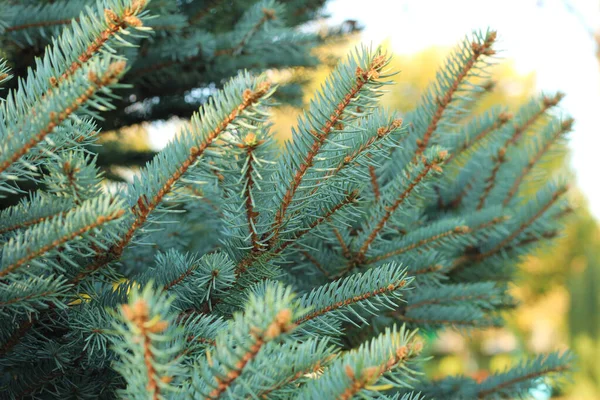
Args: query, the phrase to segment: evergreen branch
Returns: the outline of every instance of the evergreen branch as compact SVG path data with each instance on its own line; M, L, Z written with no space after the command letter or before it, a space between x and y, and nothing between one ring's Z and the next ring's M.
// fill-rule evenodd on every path
M490 79L478 86L477 90L473 90L468 97L461 97L457 99L456 110L450 119L450 122L455 123L459 123L470 116L468 114L474 112L476 107L483 101L485 95L492 93L498 83L491 79Z
M491 308L495 305L500 303L500 289L492 282L479 282L470 284L446 284L420 288L421 289L408 298L405 311L430 305L445 305L467 303L477 305L483 308Z
M263 82L254 92L248 88L244 91L242 103L236 108L231 111L207 136L199 146L190 148L188 158L184 161L174 174L169 177L154 197L149 200L142 198L138 198L138 206L136 210L136 218L122 240L113 251L119 256L122 252L123 248L128 244L136 230L145 222L149 215L160 203L165 195L170 192L175 183L179 180L213 142L239 115L256 103L269 92L270 86L269 82Z
M57 217L62 216L73 207L72 203L64 199L55 199L48 196L42 195L36 192L31 196L29 200L24 199L18 204L1 211L0 214L0 235L4 235L11 232L29 227Z
M373 147L373 145L394 131L399 129L402 124L402 119L396 119L388 126L384 126L377 129L377 134L368 138L364 143L361 143L359 147L350 154L344 157L341 163L332 171L326 175L324 179L332 176L336 176L342 169L352 164L355 160ZM374 186L377 185L375 177ZM372 166L368 168L370 171Z
M486 184L484 189L482 193L479 198L479 201L477 206L477 210L481 210L484 206L487 198L494 186L496 182L496 178L499 171L501 167L506 160L506 147L501 147L493 158L494 160L494 164L490 176L486 180Z
M445 164L449 164L453 160L467 150L480 142L491 133L499 129L507 123L508 123L513 116L507 113L500 113L497 117L493 124L486 126L479 130L473 138L469 138L458 148L453 151L445 162Z
M161 333L166 329L167 325L166 321L150 319L148 305L146 302L140 299L131 306L125 303L122 307L122 313L129 323L135 326L139 332L140 341L143 349L144 364L146 368L148 384L146 388L151 394L153 400L161 399L158 381L162 378L158 376L154 367L153 353L151 347L152 340L151 334Z
M310 308L314 310L293 322L299 325L316 318L327 315L337 318L344 319L344 310L352 310L352 307L363 309L374 308L389 308L395 306L395 301L401 298L403 289L409 284L412 279L406 277L406 270L392 263L368 270L364 273L358 273L318 287L302 297L300 303L303 307Z
M65 279L59 276L50 275L47 277L37 277L33 276L23 280L17 285L12 282L0 282L0 314L10 315L10 311L29 312L33 312L42 306L46 306L50 303L57 305L56 300L68 290L68 286Z
M420 240L403 247L397 249L365 260L364 262L366 265L378 262L388 258L402 254L420 247L426 246L432 243L448 237L464 235L467 234L472 233L472 229L467 226L457 226L451 229Z
M263 7L261 11L263 15L247 32L235 47L227 49L222 49L215 52L215 56L231 55L236 56L240 54L244 47L251 39L261 28L267 21L275 20L277 17L275 10Z
M573 119L566 119L561 124L556 127L557 128L543 146L538 149L536 153L531 156L527 164L520 172L514 181L512 186L504 199L503 204L506 207L519 190L520 186L525 178L534 167L557 141L566 133L572 129ZM555 128L553 125L552 128Z
M558 92L552 97L544 96L542 99L542 106L532 114L529 118L515 126L512 134L510 138L506 141L505 147L512 144L513 146L519 140L525 131L529 128L547 112L550 108L557 106L560 101L564 98L564 93Z
M165 398L163 392L175 390L171 383L182 372L177 363L180 350L180 343L185 342L175 324L174 315L170 311L170 306L172 299L166 297L165 292L156 293L150 284L141 293L134 287L127 303L120 306L120 313L114 312L116 319L114 323L118 336L113 339L115 352L120 356L115 369L123 375L127 382L127 387L122 390L124 397L132 398L139 398L144 394L149 398L155 400L161 400Z
M410 275L415 276L420 275L427 274L440 271L444 269L444 266L439 264L434 264L436 265L430 265L419 269L414 271L410 271Z
M486 399L512 397L519 397L525 394L535 383L540 378L545 376L556 377L569 370L572 362L572 356L568 353L559 354L557 353L552 353L547 355L541 355L530 361L523 363L516 367L503 373L491 376L476 386L473 393L476 398L481 400Z
M385 208L385 213L377 223L373 229L368 235L356 255L356 259L359 263L364 261L366 253L368 250L371 244L385 227L387 222L400 205L408 198L416 187L429 175L431 171L437 172L441 172L440 164L442 164L448 152L442 151L430 160L423 157L422 161L423 167L415 177L406 177L409 179L408 184L403 191L399 194L395 200L390 206Z
M80 206L68 212L62 217L57 217L52 220L43 222L27 230L21 235L10 240L4 247L0 273L0 279L16 271L24 265L41 256L59 247L112 222L121 218L124 213L120 203L108 198L97 198L86 202Z
M196 162L213 143L222 132L246 111L270 93L270 83L262 82L257 85L256 90L245 89L240 103L231 109L225 117L217 121L211 118L209 123L215 127L202 138L200 143L196 143L188 149L188 155L173 172L170 176L167 177L152 197L148 199L144 193L139 197L133 210L135 218L123 236L107 253L97 256L95 260L81 271L74 279L74 283L78 283L87 276L112 261L119 258L127 245L129 244L137 230L144 224L150 215L162 201L165 195L169 193L178 181ZM199 126L203 122L197 113L193 119L193 126L200 130L207 129ZM176 142L162 152L172 151L181 145ZM220 102L225 100L217 96L215 102L221 106ZM145 170L151 169L156 167L151 163ZM156 163L160 163L160 158L156 158ZM223 92L220 96L226 96Z
M540 107L524 121L519 121L512 127L512 133L507 139L503 146L498 149L497 154L493 157L494 163L490 175L486 180L485 188L480 196L477 208L478 210L482 209L488 196L494 187L496 183L498 173L503 164L507 161L506 154L510 145L515 145L525 131L530 127L545 114L547 110L557 105L564 96L563 94L559 92L553 97L544 96L542 100L542 106Z
M471 49L472 53L467 61L455 75L451 83L444 94L436 99L437 103L437 107L431 116L431 118L422 138L418 140L417 145L418 147L415 156L415 158L421 155L427 147L432 136L437 129L439 123L447 107L452 101L455 94L464 80L468 77L471 70L482 56L490 56L496 54L492 47L496 39L496 32L492 32L487 33L485 38L481 44L474 40L471 44Z
M316 128L310 132L313 137L313 141L307 154L303 156L303 160L296 169L291 182L287 183L285 192L282 197L280 205L276 214L272 229L273 233L269 243L273 245L279 237L279 233L283 226L287 211L291 204L295 194L312 164L334 128L340 121L346 109L354 99L368 83L378 78L381 70L387 62L385 56L380 55L369 57L366 70L357 67L354 81L341 100L334 108L323 126Z
M517 242L513 245L503 247L502 250L509 252L513 250L527 246L531 244L546 240L550 240L559 236L559 231L555 230L549 230L551 231L546 231L541 234L525 238ZM494 252L487 252L484 254L480 253L466 254L456 259L453 263L450 269L453 271L458 269L468 263L473 262L481 262L488 258L493 256L498 253L501 249Z
M207 395L207 399L218 399L233 383L240 375L249 362L253 360L268 341L291 329L290 310L281 310L264 332L256 331L248 332L254 339L247 352L242 355L236 365L229 372L225 378L216 378L217 387Z
M413 334L407 333L404 327L399 330L393 326L368 342L363 343L360 347L344 353L331 364L318 379L313 379L307 382L300 392L298 398L305 399L325 398L330 399L351 399L360 392L365 391L365 397L375 397L376 394L381 395L372 386L381 380L396 388L407 387L414 374L410 367L410 363L419 355L423 347L422 341L413 338Z
M48 193L51 193L61 198L67 198L72 200L73 204L79 205L84 201L98 196L101 192L101 183L102 175L96 166L96 159L89 156L82 151L70 151L58 155L45 164L45 173L42 181Z
M390 314L402 322L411 324L420 328L424 327L432 330L444 327L477 328L492 326L495 327L501 326L499 321L491 318L487 318L480 308L468 305L464 305L459 308L452 306L434 304L408 310L414 316L408 316L396 311Z
M291 384L299 380L306 375L318 373L322 369L322 365L321 361L317 361L314 365L309 366L301 370L272 386L261 390L255 395L259 398L265 400L269 399L270 394L279 390L286 386ZM250 395L247 399L251 399Z
M49 121L44 127L27 142L13 150L10 157L0 164L0 174L5 171L13 164L37 145L48 135L54 131L56 127L62 123L88 101L99 91L103 88L115 83L124 71L126 66L124 61L117 61L109 64L106 69L100 77L94 72L91 69L88 74L89 86L78 88L79 94L72 103L64 105L61 110L51 111L48 116Z
M268 285L260 297L252 292L247 301L244 313L235 313L232 320L228 321L227 328L220 331L216 339L216 346L206 355L207 359L197 365L198 370L193 374L199 377L199 382L192 383L196 388L197 393L207 399L218 399L227 391L232 390L232 386L239 381L243 389L245 374L250 365L258 361L267 344L273 340L286 335L296 327L292 321L305 310L295 308L294 297L289 289L279 285L272 286Z
M517 229L512 232L490 250L479 255L477 258L486 258L498 252L524 231L547 211L551 208L562 195L567 192L569 188L568 185L564 185L553 192L551 198L541 207L537 211L537 212L520 224Z
M105 21L108 27L99 33L96 37L82 53L77 56L76 60L71 65L68 70L64 71L58 79L51 83L55 86L72 75L94 56L94 54L98 53L106 43L120 31L129 27L140 28L144 23L136 16L146 7L146 0L131 0L131 7L125 7L118 13L108 8L104 10L104 15Z

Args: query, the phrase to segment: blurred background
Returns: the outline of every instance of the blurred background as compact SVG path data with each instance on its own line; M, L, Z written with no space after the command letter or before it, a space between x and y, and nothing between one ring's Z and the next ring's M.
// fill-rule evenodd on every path
M344 26L351 33L338 40L327 41L315 51L321 62L318 67L268 71L274 81L302 81L304 90L303 102L307 103L339 59L359 43L381 45L394 55L393 68L400 72L395 78L397 84L383 99L384 106L403 112L411 110L452 47L473 30L490 28L498 31L500 55L493 74L495 85L481 107L486 108L492 104L505 104L514 110L535 93L561 91L567 95L561 103L563 112L574 117L576 122L565 159L556 159L548 168L555 172L572 176L573 186L572 194L573 213L563 237L548 248L542 248L522 263L520 275L512 290L520 305L508 315L506 328L462 333L450 330L430 339L429 350L441 360L426 371L434 377L463 373L482 379L491 371L501 370L528 355L570 348L578 355L578 369L556 398L582 400L600 399L600 255L600 237L597 221L600 216L600 186L595 182L600 170L596 165L600 143L600 0L330 0L325 3L324 18L302 28L313 32L331 25ZM158 150L170 140L184 120L172 119L167 121L133 126L104 136L104 140L131 141L130 148ZM273 123L281 141L288 139L301 107L282 105L275 110ZM541 386L537 399L549 398ZM113 172L123 175L133 174L130 169Z

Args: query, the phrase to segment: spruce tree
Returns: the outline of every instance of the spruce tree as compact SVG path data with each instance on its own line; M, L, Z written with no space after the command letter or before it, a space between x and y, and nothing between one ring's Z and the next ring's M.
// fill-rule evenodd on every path
M81 11L83 2L7 2L11 22L2 21L4 39L26 47L45 40L49 44L24 75L0 63L1 84L13 83L0 104L0 192L7 197L22 194L26 181L40 187L0 213L0 365L3 398L80 398L175 399L179 398L420 399L492 399L524 397L543 379L559 380L571 366L569 353L543 355L481 381L459 376L432 382L421 371L427 359L419 334L452 327L463 331L502 324L502 314L516 305L507 290L522 256L560 234L561 219L568 211L565 182L544 176L539 166L559 152L573 121L554 112L562 94L536 96L513 116L501 107L475 111L488 87L488 69L494 61L496 32L475 32L456 47L415 109L402 117L378 107L378 98L390 87L389 57L378 48L360 47L340 63L303 114L284 149L277 146L268 118L277 89L265 75L238 69L301 64L283 54L296 44L295 55L309 59L308 50L315 41L282 24L303 2L292 2L289 8L270 0L252 4L236 20L242 1L229 2L230 20L214 19L216 33L207 34L193 27L192 11L214 7L202 1L99 0ZM156 118L171 114L170 99L182 114L195 107L190 123L129 182L104 188L95 153L99 128L135 122L136 114L122 105L124 96L135 104L158 96L157 105L146 110ZM202 105L183 89L218 81L231 72L235 75L220 89L214 87ZM533 179L544 183L532 200L524 190ZM183 68L204 56L202 71ZM163 32L166 26L181 26L182 36ZM148 78L139 71L169 64ZM307 2L309 11L322 2Z

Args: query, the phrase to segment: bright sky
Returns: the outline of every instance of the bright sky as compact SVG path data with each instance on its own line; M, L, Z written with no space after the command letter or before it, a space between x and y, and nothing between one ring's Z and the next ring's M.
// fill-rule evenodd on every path
M346 0L331 0L326 7L333 23L339 23L347 19L357 20L364 26L363 41L377 44L389 38L395 53L406 54L413 53L433 45L453 45L474 29L485 29L489 27L498 31L499 39L497 48L503 49L502 57L515 59L515 66L520 73L536 72L538 90L551 92L559 90L567 94L562 104L565 111L575 118L576 124L571 137L571 163L577 175L577 183L588 199L592 213L600 219L600 186L596 184L600 169L600 65L595 55L596 46L588 29L600 28L600 1L595 0ZM575 8L578 12L569 11L569 6Z

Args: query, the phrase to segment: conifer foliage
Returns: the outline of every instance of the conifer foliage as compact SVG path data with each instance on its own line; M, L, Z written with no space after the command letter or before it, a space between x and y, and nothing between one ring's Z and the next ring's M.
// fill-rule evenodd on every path
M29 1L14 7L11 22L1 21L5 33L25 42L52 37L44 53L18 83L4 92L0 110L0 190L4 197L21 193L22 182L35 181L43 187L0 213L0 385L6 398L94 398L161 399L196 398L343 399L360 398L421 399L491 399L524 397L542 380L556 381L571 367L569 353L544 355L481 381L459 376L432 382L421 372L425 359L419 332L453 327L463 331L502 324L502 313L515 305L506 290L521 256L560 233L560 220L568 210L565 182L548 179L539 167L558 153L573 122L552 112L563 95L540 95L513 116L501 108L475 112L489 85L486 79L495 54L493 31L474 33L456 47L412 113L401 117L378 107L378 99L390 86L389 57L379 49L360 47L339 64L300 118L284 150L277 146L267 117L277 89L265 76L240 71L191 116L190 124L127 183L107 191L91 150L98 134L97 120L115 113L119 95L164 80L174 87L185 82L186 76L142 78L143 66L189 61L189 46L168 46L161 26L182 23L179 14L167 13L170 2L135 0L99 0L67 23L51 24L48 19L76 11L58 1L46 5L39 21L23 21ZM223 39L238 45L216 47L223 64L244 68L233 61L246 45L272 47L266 40L292 40L293 32L263 27L285 12L284 5L268 0L253 4ZM536 180L544 184L533 199L523 194L527 183ZM150 43L141 57L156 58L156 64L140 63L135 44ZM0 63L0 83L11 77L5 62ZM186 10L197 2L171 2ZM123 89L120 79L126 79L135 86ZM203 42L200 34L183 38ZM168 49L152 46L153 38Z

